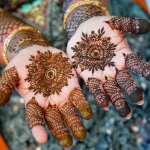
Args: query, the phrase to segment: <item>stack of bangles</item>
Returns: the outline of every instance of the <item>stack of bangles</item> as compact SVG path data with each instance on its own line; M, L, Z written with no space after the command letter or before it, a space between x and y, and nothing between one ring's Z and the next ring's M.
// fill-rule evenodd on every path
M65 11L64 20L64 30L66 27L66 23L71 13L77 8L83 5L92 5L98 7L108 16L110 15L107 9L106 10L106 6L105 8L101 3L97 1L85 0L79 0L75 2L67 9L66 13Z
M7 50L8 46L14 35L21 31L26 30L34 32L38 32L40 35L40 32L33 28L29 26L21 26L23 27L18 27L14 29L11 31L9 32L11 33L8 33L4 40L2 44L1 50L2 54L2 57L4 61L6 64L6 66L9 62L8 61L7 54Z

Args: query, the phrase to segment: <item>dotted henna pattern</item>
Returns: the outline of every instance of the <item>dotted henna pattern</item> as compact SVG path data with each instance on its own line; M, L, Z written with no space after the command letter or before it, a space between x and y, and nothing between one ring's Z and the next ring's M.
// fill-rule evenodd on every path
M79 116L77 115L76 110L72 103L68 102L65 102L65 103L61 105L59 109L61 113L62 114L64 119L67 124L71 129L73 133L73 134L77 139L81 140L85 138L87 133L86 132L86 131L83 125L80 120Z
M31 130L34 126L38 125L40 125L44 126L44 121L43 123L44 116L43 109L40 107L35 99L35 97L31 97L33 98L27 103L25 110L25 113L26 119L30 127Z
M28 89L31 90L33 89L33 92L35 92L35 94L40 93L42 93L44 97L49 96L52 94L55 94L55 91L59 96L59 93L64 86L68 86L68 78L70 79L72 75L73 77L72 70L72 65L68 62L68 58L64 57L62 57L62 52L52 54L49 50L44 53L42 53L39 51L37 51L37 53L36 57L32 55L30 56L31 58L29 59L32 63L28 65L26 65L26 67L28 70L27 78L24 80L30 82L30 85Z
M47 124L49 128L57 139L60 145L65 146L63 147L67 147L68 143L71 146L73 142L72 141L72 137L71 137L67 128L63 120L63 116L62 115L54 104L54 106L51 106L49 103L49 105L45 112L45 118L46 124ZM64 142L67 140L67 143Z
M143 100L143 96L142 91L141 91L136 83L133 78L131 74L126 70L121 70L117 72L116 76L116 80L118 84L125 93L129 96L133 103L136 103L142 100Z
M134 34L142 34L146 33L150 31L150 24L147 20L143 19L141 19L133 17L114 17L112 18L108 21L105 22L108 23L113 30L115 29L118 30L122 31L126 33L130 32Z
M86 98L84 95L83 91L80 89L76 88L71 92L70 97L71 102L74 104L74 105L79 111L83 118L87 120L92 119L90 118L94 115L93 114L91 107Z
M12 68L5 70L2 74L0 78L0 106L2 106L6 104L10 99L12 93L15 88L15 87L19 80L17 72L15 68L16 67L12 67Z
M125 117L129 114L130 114L131 111L130 108L125 100L125 99L116 81L114 80L107 80L104 85L104 89L107 95L109 96L110 100L115 107L121 117Z
M126 62L126 64L127 68L133 72L138 74L144 77L149 81L150 81L150 65L140 56L134 53L130 53L132 54L125 56Z
M108 100L109 100L103 88L102 82L99 80L95 78L88 78L87 82L87 86L89 89L89 90L94 97L97 102L98 105L103 108L108 107L109 103Z
M76 69L79 65L82 71L86 70L87 68L90 72L92 69L92 73L94 73L94 68L97 72L98 69L103 70L104 70L107 65L110 66L114 66L114 62L110 62L115 55L114 51L117 45L114 45L114 44L110 42L110 37L103 37L101 36L105 33L104 31L104 27L100 30L99 28L98 33L99 34L94 33L94 31L91 32L91 35L87 36L89 35L82 33L82 38L81 36L82 41L76 43L78 44L73 47L72 48L75 53L75 55L71 57L75 59L75 60L73 63Z

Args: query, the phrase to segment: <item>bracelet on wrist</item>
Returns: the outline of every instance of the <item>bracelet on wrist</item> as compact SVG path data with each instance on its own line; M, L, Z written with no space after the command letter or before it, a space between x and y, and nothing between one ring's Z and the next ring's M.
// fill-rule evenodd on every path
M100 8L107 16L110 15L107 9L106 10L106 6L105 8L100 2L85 0L81 0L77 1L70 6L67 10L64 16L64 30L66 27L66 23L69 16L74 10L80 6L85 5L92 5Z

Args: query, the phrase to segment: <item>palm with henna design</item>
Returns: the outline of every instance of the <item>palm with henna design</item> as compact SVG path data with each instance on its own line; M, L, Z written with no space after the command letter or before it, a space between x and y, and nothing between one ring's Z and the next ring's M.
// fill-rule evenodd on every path
M77 72L84 80L91 93L94 97L100 107L101 107L105 110L109 110L109 100L110 100L118 112L121 117L127 118L127 119L131 117L131 111L121 91L122 90L128 95L132 102L138 105L142 105L144 101L144 97L141 91L131 75L128 71L128 69L143 76L148 80L150 80L150 65L142 58L138 55L132 52L129 47L125 37L125 33L142 34L146 33L150 31L150 23L143 19L134 18L130 17L125 18L121 17L100 16L98 17L94 17L82 23L71 38L68 43L67 49L67 53L70 59L73 63L75 67Z
M78 109L84 119L89 120L93 115L91 107L87 101L79 85L76 73L68 59L66 54L55 48L51 47L46 47L35 45L25 49L15 56L7 66L0 79L0 106L2 106L8 102L10 98L12 91L16 88L17 90L23 98L26 106L25 110L25 114L33 135L38 142L42 144L47 141L47 135L46 131L44 127L44 120L54 135L57 139L59 144L66 148L72 147L73 142L65 123L71 128L73 134L77 139L82 140L86 137L86 131L83 125L80 120L79 116L77 115L75 107Z

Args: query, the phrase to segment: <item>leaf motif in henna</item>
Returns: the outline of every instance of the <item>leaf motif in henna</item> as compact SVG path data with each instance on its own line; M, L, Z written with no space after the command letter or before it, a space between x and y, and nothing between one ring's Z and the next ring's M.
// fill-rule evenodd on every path
M30 82L29 90L34 90L32 91L36 93L34 94L41 93L42 93L44 97L49 96L56 93L59 95L59 93L64 86L68 86L68 78L70 79L72 75L73 77L72 70L72 65L68 62L68 58L64 57L62 57L62 53L56 53L52 54L49 50L44 53L42 53L39 51L37 51L37 53L36 57L32 55L31 55L29 59L32 63L26 66L26 67L28 70L27 78L24 80Z
M82 38L81 36L82 41L77 43L74 47L72 47L73 52L75 52L75 55L71 57L76 60L72 64L76 67L74 68L80 67L81 69L81 71L87 70L87 69L93 73L94 73L94 70L99 70L97 69L104 70L107 65L110 66L114 66L114 62L110 62L115 55L114 50L116 49L116 45L110 42L111 37L101 37L105 34L104 27L100 30L99 28L98 33L99 34L94 33L94 31L91 32L91 35L87 36L89 35L82 33Z

